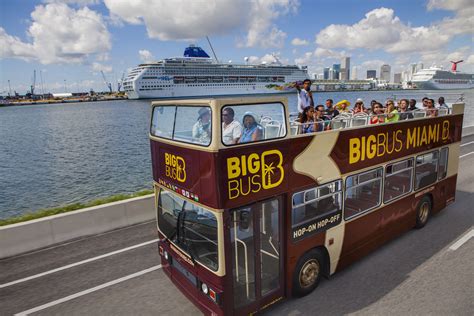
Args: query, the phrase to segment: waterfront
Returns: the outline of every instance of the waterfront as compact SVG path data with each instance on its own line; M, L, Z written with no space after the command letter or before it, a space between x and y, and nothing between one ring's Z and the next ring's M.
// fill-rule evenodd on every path
M152 181L148 134L151 100L130 100L90 103L20 106L0 108L0 218L6 218L34 211L43 208L54 207L70 203L81 202L121 193L129 193L151 187ZM353 103L357 97L362 97L367 105L372 99L384 101L395 93L399 99L404 95L411 97L415 95L423 96L426 91L358 91L356 92L321 92L315 93L317 103L322 103L329 97L335 100L347 99ZM466 108L464 126L474 125L473 90L466 91L429 91L437 96L464 93ZM294 94L288 94L291 111L296 111L296 99Z

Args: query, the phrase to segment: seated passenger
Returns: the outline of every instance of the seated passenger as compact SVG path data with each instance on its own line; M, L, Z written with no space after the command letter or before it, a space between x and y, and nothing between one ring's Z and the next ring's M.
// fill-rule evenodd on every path
M257 123L257 119L255 115L251 112L245 112L244 116L243 117L243 129L242 134L240 138L239 143L244 143L257 141L263 139L263 129L261 125Z
M333 106L333 100L331 99L327 99L326 102L326 116L332 119L338 115L339 115L339 111Z
M351 103L347 100L343 99L345 100L340 101L335 105L336 109L338 109L340 113L349 112L348 106L349 107Z
M425 102L426 104L425 111L426 109L426 115L429 117L435 117L438 115L437 110L434 105L434 100L432 99L427 98Z
M192 131L192 135L193 141L203 144L207 144L210 142L211 118L211 113L208 107L202 107L198 112L198 117L197 121L193 126Z
M439 96L438 103L438 107L441 108L449 109L448 105L445 102L445 98L441 96L440 98Z
M238 143L242 133L242 128L239 122L233 119L235 114L234 111L231 107L227 107L222 110L222 140L224 144L229 145Z
M394 101L390 100L388 100L386 104L386 112L387 114L385 122L397 122L399 119L399 115L397 109L395 109Z
M356 101L356 102L353 109L350 111L354 114L361 113L365 113L366 111L365 106L364 108L363 100L359 98Z
M416 106L416 100L414 99L410 99L409 103L409 107L408 109L409 111L413 111L419 109Z
M370 119L370 124L375 124L384 123L385 121L385 117L383 107L381 103L377 102L374 105L372 115Z
M413 114L409 111L408 110L408 105L409 101L406 99L401 99L399 103L399 119L402 120L412 119L414 118Z
M316 115L313 106L307 106L306 109L305 107L301 116L300 123L302 123L302 128L301 133L305 134L306 133L311 133L316 132L318 128L317 125L319 124L315 124L315 119Z
M331 118L328 116L327 115L324 110L324 106L320 104L316 106L315 111L316 116L315 121L316 122L318 123L318 127L317 131L321 131L329 129L330 123Z

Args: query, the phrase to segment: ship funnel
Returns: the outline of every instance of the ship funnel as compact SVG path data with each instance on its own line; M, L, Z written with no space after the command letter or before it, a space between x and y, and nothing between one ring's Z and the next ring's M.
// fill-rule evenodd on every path
M463 62L463 60L458 60L460 61L449 61L453 64L452 65L451 71L453 72L456 72L457 70L457 64Z

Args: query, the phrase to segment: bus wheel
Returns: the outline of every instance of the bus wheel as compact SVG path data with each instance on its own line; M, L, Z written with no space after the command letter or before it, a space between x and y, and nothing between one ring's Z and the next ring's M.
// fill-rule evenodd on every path
M431 211L432 206L431 204L431 200L428 196L424 196L420 202L417 209L416 222L415 228L421 228L425 226L429 219Z
M318 285L322 275L323 269L324 256L322 254L319 250L311 250L303 255L299 260L296 266L293 277L293 296L297 297L301 297L306 295L312 292Z

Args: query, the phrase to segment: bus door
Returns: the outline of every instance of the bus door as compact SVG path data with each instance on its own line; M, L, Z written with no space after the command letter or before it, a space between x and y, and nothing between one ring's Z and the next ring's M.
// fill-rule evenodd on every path
M281 198L277 197L233 210L231 214L231 251L234 309L237 314L250 313L260 309L283 297L284 290L283 277L283 251L282 232L283 204Z

